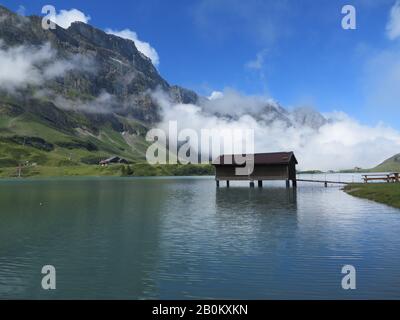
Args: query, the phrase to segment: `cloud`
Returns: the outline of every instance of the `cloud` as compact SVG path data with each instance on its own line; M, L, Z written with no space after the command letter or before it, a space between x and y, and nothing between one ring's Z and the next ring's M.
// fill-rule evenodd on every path
M0 89L12 92L18 89L27 87L29 85L40 85L47 81L63 75L67 72L75 69L92 71L93 66L89 59L81 55L77 55L73 56L69 59L58 59L56 51L52 49L51 45L47 43L41 46L29 46L25 45L10 47L4 47L0 40Z
M398 0L396 2L391 9L390 14L389 20L386 27L386 31L387 35L390 40L394 40L397 39L400 35L400 1Z
M60 11L55 17L54 22L58 25L65 29L69 28L72 23L75 22L79 22L88 23L91 18L90 16L86 16L84 13L77 9L72 9L70 10L60 10Z
M51 62L54 57L54 52L51 50L49 45L45 45L37 48L24 46L19 46L8 48L0 47L0 68L2 71L0 74L0 88L6 89L11 91L19 87L23 87L30 84L40 84L43 80L43 76L37 66L41 64Z
M165 95L158 92L152 96L159 102L163 112L163 120L158 127L167 129L170 121L178 121L179 130L187 128L194 129L199 135L202 129L235 130L240 129L244 130L253 129L255 136L255 152L294 151L300 163L299 168L304 170L311 169L319 169L323 170L352 168L356 166L367 168L373 167L394 154L400 147L400 132L381 124L374 126L367 126L360 123L356 120L341 112L336 112L327 115L328 120L317 128L313 128L307 124L297 123L290 125L278 118L268 123L264 118L241 112L239 116L229 118L210 113L202 105L184 104L174 104ZM207 108L221 109L225 111L231 108L232 99L224 96L214 100L209 100ZM251 110L260 98L241 96L240 101L242 111ZM230 111L235 112L234 107Z
M138 50L151 60L154 66L158 66L160 61L159 60L159 56L156 50L147 42L141 41L138 37L137 33L131 30L127 29L126 29L119 31L110 29L106 29L106 33L118 36L122 38L130 40L134 42Z
M17 8L17 13L22 16L25 16L26 14L26 9L23 5L19 5L18 10Z
M363 67L361 71L359 80L363 95L365 109L364 112L378 119L384 120L396 124L395 119L400 116L399 102L400 100L400 92L398 88L400 81L400 43L396 41L390 43L386 48L377 48L365 46L361 46L359 50L364 60ZM389 39L394 40L400 38L400 0L397 0L390 10L390 17L386 27L386 34Z
M73 100L69 99L59 95L55 96L53 100L55 105L59 108L67 110L82 111L89 113L94 113L98 114L107 113L111 113L115 111L113 108L117 105L117 101L116 97L112 95L105 91L103 91L97 97L92 100L84 101L80 99ZM48 97L50 94L44 94Z
M362 83L365 96L365 105L375 112L381 118L386 115L389 115L398 117L400 114L399 106L400 96L400 92L398 86L400 82L400 48L396 47L393 48L376 52L367 57L362 75Z
M266 56L269 51L267 49L263 49L257 53L255 59L249 61L245 64L245 68L250 71L255 73L253 74L258 75L260 83L262 84L264 92L268 92L267 79L266 75L265 74L266 65L265 60Z
M223 98L224 94L222 92L218 91L213 91L209 97L207 98L210 100L214 100Z
M245 66L250 69L259 70L263 69L264 68L264 64L266 53L267 55L267 50L263 50L259 52L258 52L255 59L248 62L247 62Z
M246 114L257 114L262 112L267 105L273 108L279 109L279 107L274 100L265 96L251 95L244 95L230 88L226 88L224 92L214 91L211 95L208 100L204 101L202 107L205 112L211 113L215 113L223 115L236 116L240 116Z

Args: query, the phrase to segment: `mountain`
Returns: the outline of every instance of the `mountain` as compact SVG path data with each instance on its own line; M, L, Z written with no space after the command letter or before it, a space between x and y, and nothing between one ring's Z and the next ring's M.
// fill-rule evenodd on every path
M212 104L210 110L206 110L211 101L190 90L169 83L162 77L149 59L137 49L134 42L105 32L82 22L74 22L67 30L59 26L45 31L42 27L42 17L34 16L27 17L16 14L0 5L0 175L3 168L14 168L22 164L49 167L71 167L98 163L102 159L115 155L133 162L143 161L148 144L145 140L146 131L162 119L159 95L173 104L196 104L202 106L202 110L233 121L240 116L239 110L243 110L265 126L277 120L289 126L307 126L317 129L327 122L322 115L311 109L301 109L290 112L274 102L250 102L251 110L244 108L236 98L229 102L229 112L223 112ZM249 101L245 99L242 104L246 105ZM238 114L232 114L237 108Z
M320 113L315 110L311 108L305 107L301 107L303 108L298 108L293 111L292 114L292 118L294 123L301 126L307 126L314 129L318 129L322 126L329 122L320 114Z
M67 30L57 26L55 30L43 30L41 18L36 16L24 17L16 14L4 7L0 7L0 167L13 167L22 162L54 166L63 165L77 165L83 163L96 163L100 159L115 154L134 161L139 159L143 160L147 144L144 137L149 127L160 120L159 106L152 96L152 91L163 90L174 103L197 103L198 97L195 92L176 86L171 85L161 77L149 58L138 51L133 41L108 34L87 24L79 22L73 23Z
M169 93L176 102L195 103L198 98L195 93L177 86L171 86L161 77L149 58L138 51L133 41L111 35L82 22L75 22L67 30L58 26L55 30L44 30L41 25L41 18L36 16L28 17L22 17L15 14L3 7L0 7L0 37L5 47L26 46L43 46L49 43L51 50L55 51L54 58L68 63L77 62L79 68L72 68L63 74L56 77L52 83L47 82L44 86L36 86L42 88L51 89L53 94L60 94L65 97L77 96L86 97L97 97L104 92L116 98L112 111L125 116L129 115L150 123L158 120L157 107L148 92L158 88ZM88 68L81 68L86 64L90 63L95 71L89 72Z
M380 172L400 172L400 154L398 154L386 160L371 170L371 171Z

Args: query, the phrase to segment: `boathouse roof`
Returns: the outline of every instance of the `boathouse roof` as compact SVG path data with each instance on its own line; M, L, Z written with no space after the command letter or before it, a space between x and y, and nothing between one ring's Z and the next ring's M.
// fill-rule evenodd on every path
M260 153L254 154L254 165L281 165L288 164L294 160L295 164L299 164L293 152L277 152L273 153ZM213 161L213 165L233 165L234 159L234 155L222 155Z

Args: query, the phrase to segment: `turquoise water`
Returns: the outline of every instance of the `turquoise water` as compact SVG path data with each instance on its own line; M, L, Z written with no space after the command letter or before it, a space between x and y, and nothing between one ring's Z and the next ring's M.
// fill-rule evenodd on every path
M37 299L178 299L205 298L264 299L387 298L391 299L400 298L400 210L383 205L349 196L336 187L324 188L320 185L300 183L296 192L285 188L283 182L265 183L263 189L250 189L246 183L231 183L231 188L216 189L213 178L78 178L76 179L18 180L0 181L0 298ZM357 290L346 291L341 288L341 267L348 263L357 269ZM56 269L57 290L46 291L41 288L41 267L52 264Z

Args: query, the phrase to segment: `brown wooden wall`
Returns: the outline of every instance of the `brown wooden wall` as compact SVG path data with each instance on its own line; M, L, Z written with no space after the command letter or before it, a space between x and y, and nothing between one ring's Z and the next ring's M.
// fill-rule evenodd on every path
M292 158L288 166L289 176L289 180L295 180L297 179L296 170L296 163L294 159Z
M216 166L216 180L250 180L248 179L256 180L296 180L296 172L295 165L294 161L288 165L255 165L253 173L249 176L239 176L235 174L235 166Z

